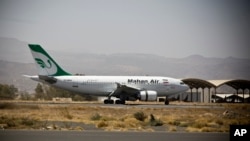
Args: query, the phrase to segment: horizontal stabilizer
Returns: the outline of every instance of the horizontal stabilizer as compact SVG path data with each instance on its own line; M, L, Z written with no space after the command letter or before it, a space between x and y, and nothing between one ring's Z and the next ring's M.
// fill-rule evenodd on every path
M53 77L49 76L39 75L39 79L43 80L51 84L58 82L57 81L57 79Z

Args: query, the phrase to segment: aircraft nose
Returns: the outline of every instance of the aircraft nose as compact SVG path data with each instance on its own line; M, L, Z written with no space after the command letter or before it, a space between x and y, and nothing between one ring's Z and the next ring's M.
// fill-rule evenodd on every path
M186 91L189 89L189 86L186 84L183 85L183 90Z
M182 91L187 91L189 88L189 86L183 82L182 81L180 82L182 89Z

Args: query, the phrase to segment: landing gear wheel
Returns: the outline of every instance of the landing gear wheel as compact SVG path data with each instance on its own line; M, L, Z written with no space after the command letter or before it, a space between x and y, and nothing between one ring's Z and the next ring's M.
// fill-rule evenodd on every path
M117 100L116 99L115 104L125 104L125 100Z
M114 100L109 100L110 103L108 104L114 104Z
M107 99L105 99L104 102L104 104L109 104L109 100Z
M121 104L121 101L120 100L116 100L115 103L116 104Z
M169 105L169 101L166 97L165 101L165 105Z
M104 104L114 104L114 100L110 99L105 99L104 102Z
M122 99L121 104L125 104L125 100L123 100Z

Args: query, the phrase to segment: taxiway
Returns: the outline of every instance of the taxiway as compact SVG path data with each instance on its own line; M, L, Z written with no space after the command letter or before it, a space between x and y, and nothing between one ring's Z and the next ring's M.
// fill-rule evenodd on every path
M137 140L146 141L185 141L221 141L228 141L229 139L229 133L202 133L170 132L118 132L96 131L44 131L14 130L4 130L0 131L0 137L1 141L18 141L22 140L29 141L70 141L74 140L75 141L83 141L81 140L90 141L110 141L114 140L125 141L139 141Z

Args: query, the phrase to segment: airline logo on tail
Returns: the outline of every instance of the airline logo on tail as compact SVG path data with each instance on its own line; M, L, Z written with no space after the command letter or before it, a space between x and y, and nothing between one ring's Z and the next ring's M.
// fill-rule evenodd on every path
M50 57L45 50L44 51L40 45L33 45L29 44L29 46L31 50L31 52L39 70L39 75L50 76L55 76L70 75L70 74L66 72Z
M52 65L51 64L50 60L47 60L47 61L49 64L49 66L46 65L43 60L39 59L40 58L35 58L35 61L41 66L39 67L46 68L51 68Z
M58 70L56 65L45 55L39 52L36 52L32 50L32 55L33 55L36 62L37 66L39 69L39 75L55 75L57 73L57 69Z

